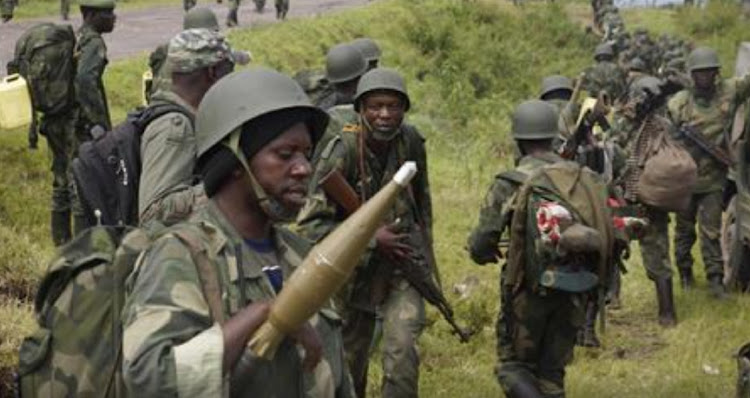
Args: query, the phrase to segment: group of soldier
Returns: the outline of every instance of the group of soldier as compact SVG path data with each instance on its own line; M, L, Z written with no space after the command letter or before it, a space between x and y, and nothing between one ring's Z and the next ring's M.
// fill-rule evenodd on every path
M412 104L404 78L396 70L380 66L381 50L372 39L362 38L330 47L323 71L302 71L292 78L266 68L233 71L242 58L220 34L216 16L207 8L191 8L186 14L183 29L161 50L165 63L155 71L149 106L168 104L179 108L151 121L142 134L138 206L139 224L146 228L190 231L205 248L222 294L217 308L206 294L199 262L179 233L165 233L146 251L129 280L130 294L123 311L123 377L129 389L143 395L365 397L373 343L380 341L383 374L380 393L386 397L418 397L419 361L418 340L425 325L425 299L405 272L410 267L426 267L428 278L440 285L432 247L432 211L424 136L404 119ZM696 220L710 293L718 299L726 298L719 234L728 168L676 132L687 124L719 147L734 109L750 95L750 77L721 82L717 52L664 36L656 43L640 30L631 38L608 5L597 5L605 41L595 50L595 64L574 82L563 75L544 78L538 98L520 103L513 112L511 131L517 150L516 168L499 174L492 183L468 242L469 256L478 264L497 262L511 254L530 250L545 268L540 279L519 277L506 263L501 274L501 307L497 323L498 381L508 397L564 397L564 374L575 344L598 345L593 325L605 302L595 292L606 286L610 304L619 301L618 271L601 280L561 252L543 245L557 241L554 224L549 236L518 221L519 197L526 197L537 215L583 218L561 200L548 202L529 193L530 182L555 165L577 164L580 180L599 190L586 203L598 221L611 217L610 210L593 199L604 195L633 212L629 232L640 242L643 264L657 291L659 324L676 326L668 236L669 212L641 202L633 184L642 171L644 151L660 139L674 139L687 149L697 165L698 178L686 209L676 213L675 252L682 288L694 288L691 249L696 240ZM356 209L340 197L342 188L362 203L377 193L406 161L416 161L418 174L396 200L347 286L303 327L290 336L271 361L260 360L245 348L249 338L269 315L270 304L313 244L327 235ZM112 130L102 77L107 61L103 34L115 28L114 0L81 0L83 24L79 31L75 106L63 114L42 118L41 127L53 155L52 237L57 246L66 243L84 225L69 167L78 144ZM577 94L583 89L615 111L608 131L597 135L592 128L584 141L571 148L581 124ZM587 240L605 242L613 235L610 227L575 224L566 228ZM615 260L624 247L608 245L601 257ZM511 238L508 253L500 249L504 236ZM550 193L557 189L548 181L539 185ZM338 189L327 183L333 175L340 178Z

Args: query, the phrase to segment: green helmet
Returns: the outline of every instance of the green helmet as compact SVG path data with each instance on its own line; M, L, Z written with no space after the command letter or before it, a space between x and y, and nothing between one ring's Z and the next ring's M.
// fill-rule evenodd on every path
M686 62L689 73L690 72L703 69L709 69L720 68L721 66L717 52L711 48L705 47L699 47L692 51L689 55Z
M381 51L379 47L375 41L366 37L358 38L352 41L350 44L357 48L362 54L367 62L375 61L379 60L381 55Z
M328 80L332 83L340 83L352 80L363 75L367 69L367 62L362 54L357 48L350 44L338 44L330 49L327 54L326 61L326 75Z
M326 113L312 104L302 88L292 79L274 70L263 68L257 68L230 73L218 81L206 92L200 104L196 118L196 134L199 158L246 122L263 115L286 109L297 108L307 108L314 111L314 116L310 126L314 143L321 136L328 123L328 117Z
M203 28L216 31L220 30L219 24L216 15L211 9L204 7L196 7L189 10L185 15L183 21L183 29L185 30L199 28Z
M646 72L647 70L647 66L643 59L639 57L634 57L628 64L628 69L629 71L640 72Z
M523 102L516 107L512 116L512 135L515 140L534 140L551 139L557 137L558 133L558 112L554 106L544 101L538 100L529 100Z
M116 5L116 0L80 0L78 4L81 7L85 7L101 9L114 9Z
M630 94L631 96L639 92L645 92L650 96L655 97L660 95L662 90L661 88L662 82L661 80L655 77L651 76L643 76L635 81L632 85L630 89Z
M603 43L598 45L595 49L594 56L595 60L596 59L603 56L614 57L614 53L613 49L611 45L607 43Z
M366 94L374 91L385 90L394 92L401 96L405 103L405 111L410 110L410 100L403 77L398 72L393 69L387 68L376 68L365 73L359 81L354 99L354 107L355 111L359 112L362 100Z
M570 79L564 76L560 75L553 75L545 77L542 81L542 86L540 95L540 99L544 99L544 96L554 91L561 90L565 90L572 94L573 88L572 83Z

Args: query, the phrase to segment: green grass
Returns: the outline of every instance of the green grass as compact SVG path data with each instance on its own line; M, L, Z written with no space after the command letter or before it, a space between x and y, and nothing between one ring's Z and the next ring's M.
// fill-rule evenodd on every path
M542 76L556 72L574 76L588 64L596 39L584 33L579 18L584 15L580 3L573 19L566 18L570 11L557 4L532 3L521 9L509 8L507 2L444 0L386 0L364 8L306 20L296 19L280 24L230 32L230 40L236 48L252 50L256 64L267 65L289 73L321 65L328 46L360 36L375 38L384 50L383 65L396 67L406 76L414 106L409 116L426 134L435 217L436 250L448 299L454 303L458 320L479 331L469 344L460 344L434 310L428 311L428 326L419 344L422 355L421 395L440 397L488 397L501 395L492 372L495 364L494 323L498 308L498 266L480 267L472 264L462 246L476 219L479 205L494 174L512 164L508 114L517 102L534 96ZM636 248L623 285L624 308L609 314L610 321L602 350L578 350L566 377L569 397L731 397L735 378L732 354L750 335L747 331L750 297L737 297L723 304L709 299L703 285L689 295L676 290L679 327L667 331L656 326L655 294L643 271ZM0 283L28 286L39 277L52 250L48 233L49 175L45 148L33 153L26 151L24 131L0 132L0 176L4 182L0 195L0 265ZM674 11L634 10L625 15L631 25L658 23L659 29L693 35L698 43L721 44L722 59L733 65L731 44L747 37L739 20L709 25L699 11L690 11L682 17L689 21L680 25ZM140 74L146 67L144 56L110 64L105 77L114 118L118 120L139 101ZM10 298L0 305L0 367L12 366L19 335L29 333L33 325L28 304ZM450 287L472 275L481 281L468 298L459 300ZM378 355L371 364L370 394L378 392L381 372ZM709 17L724 18L723 9L708 8ZM718 376L703 373L704 364L720 370Z
M19 0L20 4L14 10L14 20L20 20L32 18L51 16L60 16L61 3L60 0ZM171 5L182 8L182 4L174 0L118 0L116 11L129 10L150 7L157 5ZM78 6L77 0L70 0L70 6L69 15L72 17L79 15Z

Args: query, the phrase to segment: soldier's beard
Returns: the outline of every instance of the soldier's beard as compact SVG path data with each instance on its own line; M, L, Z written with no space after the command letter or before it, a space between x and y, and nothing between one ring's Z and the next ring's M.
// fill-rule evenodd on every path
M298 209L291 209L283 204L278 200L268 196L264 201L260 202L260 206L263 211L273 222L284 223L288 223L294 221L298 213Z

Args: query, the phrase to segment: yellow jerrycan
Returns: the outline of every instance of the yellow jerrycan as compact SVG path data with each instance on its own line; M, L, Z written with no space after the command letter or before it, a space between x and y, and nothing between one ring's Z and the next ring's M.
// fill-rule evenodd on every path
M151 70L143 71L141 85L142 103L145 107L148 105L150 100L149 98L149 94L153 86L153 75Z
M12 129L31 124L32 119L32 105L26 80L20 74L13 74L3 78L0 82L0 129Z

